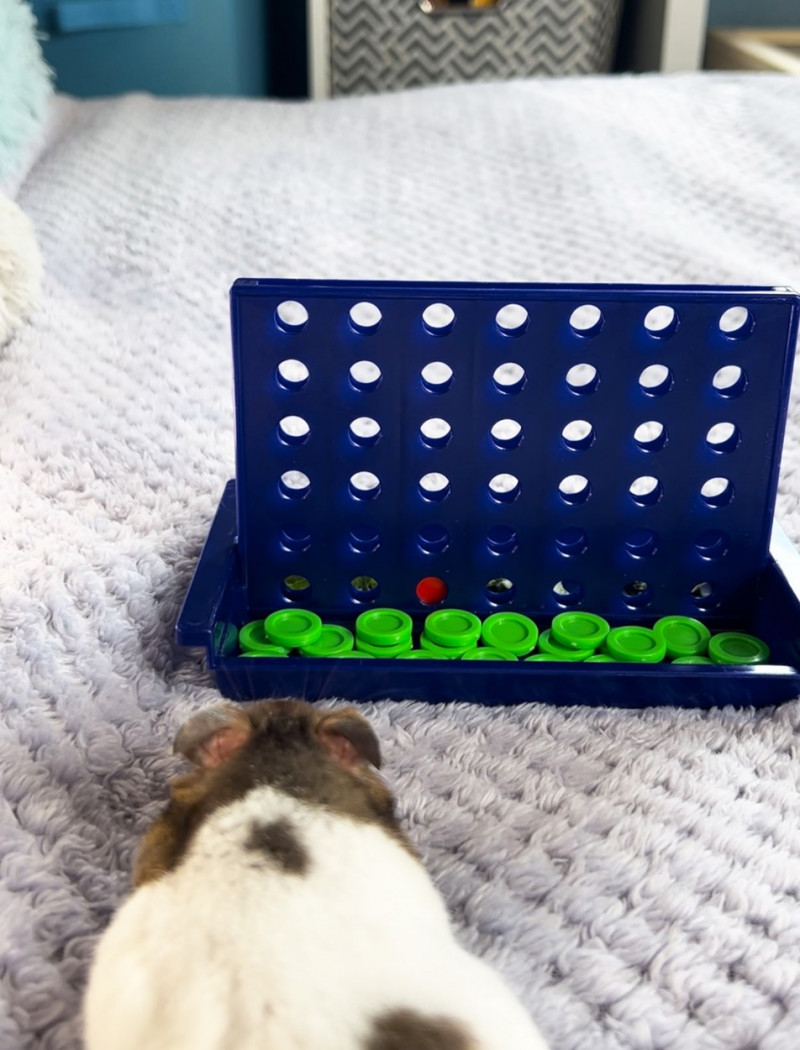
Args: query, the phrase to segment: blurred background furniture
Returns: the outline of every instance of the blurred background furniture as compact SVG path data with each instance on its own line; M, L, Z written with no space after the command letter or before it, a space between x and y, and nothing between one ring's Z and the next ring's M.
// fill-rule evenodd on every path
M505 79L536 75L564 75L609 72L613 66L622 0L402 0L392 3L385 0L309 0L310 27L311 96L320 97L373 93L439 83Z
M721 29L709 30L706 49L705 64L707 69L750 70L780 72L800 76L800 28L766 29Z
M702 68L707 32L711 34L707 66L751 69L756 55L775 69L776 51L766 60L763 48L787 50L777 38L753 37L748 45L719 33L749 29L770 30L800 25L798 0L761 0L756 11L750 0L31 0L43 37L44 56L56 72L58 90L83 97L142 90L159 95L229 95L303 98L373 92L441 81L503 79L516 76L614 72L676 72Z

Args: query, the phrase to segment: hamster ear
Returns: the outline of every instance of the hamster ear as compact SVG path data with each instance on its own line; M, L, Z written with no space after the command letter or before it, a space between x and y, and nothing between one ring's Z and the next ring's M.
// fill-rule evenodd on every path
M174 751L183 755L197 766L210 769L218 767L238 752L249 739L253 731L253 727L248 717L242 710L231 705L220 704L203 709L191 717L178 732L174 746Z
M381 768L381 756L378 740L369 722L353 708L345 708L325 714L318 723L316 731L317 737L329 755L340 765L346 769L353 771L362 766L366 762L377 768Z

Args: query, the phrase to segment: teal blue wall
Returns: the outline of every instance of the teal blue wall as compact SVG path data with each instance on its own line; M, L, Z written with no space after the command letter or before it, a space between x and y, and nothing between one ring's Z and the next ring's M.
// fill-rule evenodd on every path
M800 0L725 0L709 0L709 26L795 27L800 25Z
M41 28L49 37L43 41L44 56L56 72L57 86L60 91L85 97L139 90L162 95L194 95L201 94L263 96L269 91L267 52L267 0L187 0L187 21L181 23L119 29L101 29L60 35L53 31L55 3L50 0L38 0L35 4Z

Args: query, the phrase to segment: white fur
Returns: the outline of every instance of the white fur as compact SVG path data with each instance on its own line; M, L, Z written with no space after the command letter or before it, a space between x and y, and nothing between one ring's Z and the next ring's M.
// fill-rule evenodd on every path
M86 1050L344 1050L364 1047L374 1017L400 1007L461 1021L475 1034L475 1050L546 1050L544 1042L524 1010L495 973L455 943L444 903L421 865L382 829L308 806L265 786L219 811L200 829L184 861L171 873L138 889L120 910L98 947L85 1004ZM311 862L305 874L289 874L269 863L263 854L243 848L254 821L267 822L288 817Z
M0 346L7 341L22 321L27 318L37 301L40 293L43 266L33 225L17 204L0 191Z

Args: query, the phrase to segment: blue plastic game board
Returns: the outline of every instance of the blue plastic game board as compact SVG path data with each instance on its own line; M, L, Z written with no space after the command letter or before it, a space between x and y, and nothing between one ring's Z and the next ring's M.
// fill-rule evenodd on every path
M792 549L769 549L798 318L798 296L783 288L496 285L239 280L231 293L237 432L236 480L226 490L179 620L180 644L205 646L223 694L243 699L268 695L337 695L360 699L395 696L494 703L539 699L560 703L652 704L770 703L800 693L800 614ZM235 654L236 627L292 603L344 624L372 605L402 607L419 623L429 610L416 594L419 582L433 575L447 586L445 604L485 615L502 608L525 612L542 625L567 607L598 612L614 623L646 623L668 613L700 616L711 628L745 630L764 638L773 650L771 666L748 668L611 665L506 664L244 658Z

